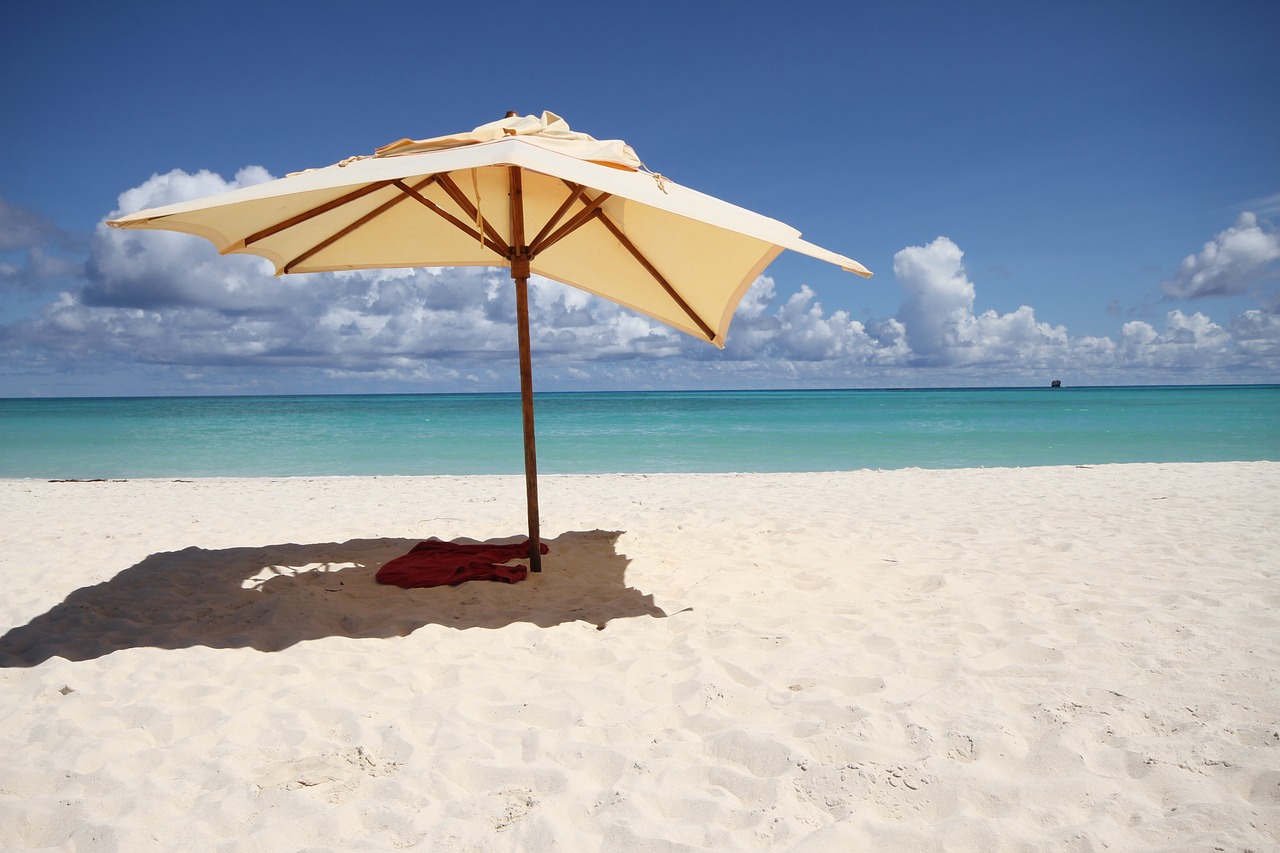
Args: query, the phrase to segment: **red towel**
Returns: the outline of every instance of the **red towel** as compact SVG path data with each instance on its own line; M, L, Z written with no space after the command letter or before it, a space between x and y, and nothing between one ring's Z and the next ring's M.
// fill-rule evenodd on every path
M461 544L446 542L434 538L417 544L405 555L390 560L379 569L375 576L376 582L408 588L416 588L458 584L472 580L491 580L513 583L526 579L529 569L524 565L499 565L506 562L529 557L529 541L505 545L481 544ZM549 551L546 543L540 543L540 552L545 555Z

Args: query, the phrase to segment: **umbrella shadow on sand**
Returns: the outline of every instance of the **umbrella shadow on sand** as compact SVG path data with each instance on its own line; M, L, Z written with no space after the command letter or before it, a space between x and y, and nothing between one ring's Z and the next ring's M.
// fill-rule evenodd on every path
M551 542L546 571L515 584L475 581L458 586L408 590L376 583L373 575L384 562L408 551L417 539L360 539L340 543L290 544L210 550L196 548L156 553L102 583L78 589L46 613L0 637L0 667L35 666L55 656L75 661L94 659L122 649L147 647L177 649L197 646L278 651L300 642L328 637L375 638L403 636L431 624L461 629L498 628L522 622L544 627L582 620L602 629L611 620L636 616L666 617L650 596L625 585L623 573L629 560L616 549L619 531L565 532ZM521 541L517 538L488 541L493 544Z

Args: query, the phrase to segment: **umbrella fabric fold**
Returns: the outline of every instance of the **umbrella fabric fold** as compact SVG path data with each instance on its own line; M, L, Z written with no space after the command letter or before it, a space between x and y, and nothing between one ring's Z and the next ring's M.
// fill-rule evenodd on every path
M469 133L457 134L416 141L403 139L376 149L375 157L395 156L458 147L503 139L513 136L523 137L526 142L588 162L635 171L642 169L643 165L633 149L622 140L599 140L587 134L571 130L567 122L553 113L545 110L540 117L528 116L513 116L478 127Z

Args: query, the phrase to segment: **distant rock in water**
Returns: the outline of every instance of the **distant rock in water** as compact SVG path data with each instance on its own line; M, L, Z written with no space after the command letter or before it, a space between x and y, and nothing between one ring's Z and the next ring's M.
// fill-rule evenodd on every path
M1061 388L1062 386L1061 380L1056 379L1051 381L1051 388Z

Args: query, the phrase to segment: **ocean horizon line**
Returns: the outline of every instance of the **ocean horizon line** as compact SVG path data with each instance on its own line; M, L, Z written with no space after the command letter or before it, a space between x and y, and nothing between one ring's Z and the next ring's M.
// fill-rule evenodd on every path
M805 393L948 392L1084 391L1089 390L1132 390L1261 389L1280 388L1280 382L1270 383L1233 383L1056 385L891 386L863 387L800 388L788 387L765 388L589 389L535 389L535 397L579 395L745 394ZM0 396L0 401L79 400L143 400L180 399L392 397L518 397L521 391L515 389L500 391L454 391L300 392L285 391L229 393L115 394Z

